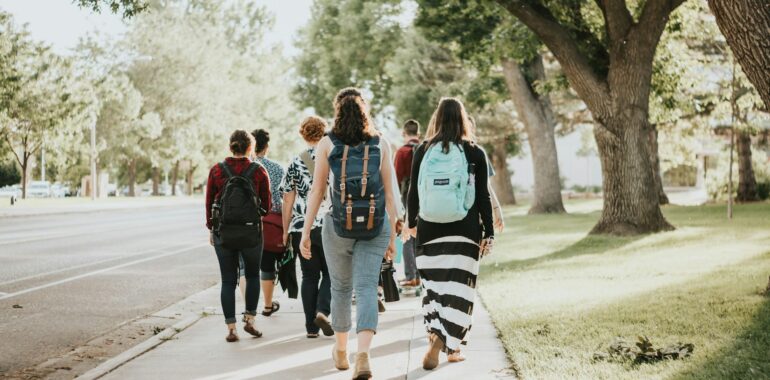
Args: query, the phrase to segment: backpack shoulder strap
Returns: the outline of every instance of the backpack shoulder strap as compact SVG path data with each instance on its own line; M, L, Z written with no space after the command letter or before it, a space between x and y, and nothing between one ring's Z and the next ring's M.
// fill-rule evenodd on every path
M227 179L228 179L234 176L231 170L227 164L225 163L227 162L221 162L218 164L223 173L225 174L226 178Z
M251 162L247 168L242 174L243 177L250 179L254 176L255 173L261 166L258 162L254 161L252 162Z

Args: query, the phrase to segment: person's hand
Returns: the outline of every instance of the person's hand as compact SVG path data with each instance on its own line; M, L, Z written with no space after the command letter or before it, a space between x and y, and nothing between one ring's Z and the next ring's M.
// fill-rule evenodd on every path
M305 231L303 231L300 244L300 248L301 254L305 259L310 260L312 256L311 253L311 243L310 239L309 232Z
M480 257L484 257L491 253L494 243L494 239L492 238L486 238L481 240L480 247Z
M395 257L396 255L395 238L391 238L388 247L386 248L385 255L385 259L389 261L392 261Z
M410 237L416 238L417 232L417 228L415 227L413 228L408 228L406 233L407 239Z
M283 231L282 240L282 244L285 248L288 244L289 234L287 230L285 230Z
M213 246L215 245L214 240L214 233L210 231L209 242L211 246Z
M396 235L401 235L403 231L404 222L400 219L399 219L396 221L395 228Z
M504 230L505 224L503 217L502 210L500 207L496 207L493 212L494 228L497 232L501 232Z

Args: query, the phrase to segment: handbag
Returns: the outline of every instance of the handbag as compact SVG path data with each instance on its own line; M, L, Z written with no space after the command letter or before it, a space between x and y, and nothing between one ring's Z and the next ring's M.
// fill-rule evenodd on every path
M380 278L383 290L383 294L385 302L394 302L399 301L400 297L399 294L399 290L394 277L396 271L394 267L392 261L384 261L381 267Z

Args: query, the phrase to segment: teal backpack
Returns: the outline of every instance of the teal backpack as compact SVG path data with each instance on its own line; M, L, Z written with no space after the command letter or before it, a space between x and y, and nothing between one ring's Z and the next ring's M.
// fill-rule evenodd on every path
M469 167L465 151L465 147L458 144L451 144L448 152L443 152L441 142L429 146L421 162L418 183L419 207L420 207L419 216L422 220L435 223L450 223L464 219L475 201L475 184L474 169Z

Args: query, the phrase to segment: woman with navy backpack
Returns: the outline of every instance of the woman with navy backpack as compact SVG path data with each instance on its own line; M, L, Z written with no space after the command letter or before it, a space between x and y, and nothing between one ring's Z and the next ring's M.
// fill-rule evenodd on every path
M206 224L210 232L210 242L214 246L219 265L222 282L220 297L223 312L229 333L225 339L229 342L239 341L236 331L235 294L239 276L239 257L243 257L246 282L245 293L244 331L256 337L261 337L262 333L255 328L254 323L260 290L260 264L263 244L261 218L270 211L271 204L270 183L268 174L264 167L249 158L253 151L255 143L252 135L242 130L237 130L231 134L229 147L233 155L210 169L206 190Z
M472 315L476 293L475 289L480 257L490 252L494 239L492 208L488 188L487 158L483 150L474 143L468 117L461 102L453 98L443 98L430 121L425 140L414 152L408 198L408 233L417 239L416 264L426 292L423 302L424 324L429 335L430 345L423 359L423 368L430 370L437 367L441 350L450 356L458 351L472 325Z
M378 324L377 288L383 255L391 260L395 252L395 227L397 215L395 187L390 147L373 127L360 91L351 88L341 90L334 100L335 120L331 132L318 143L314 177L305 220L314 220L326 192L327 186L331 185L332 210L324 216L322 231L323 246L331 281L331 319L336 341L331 354L335 367L340 370L348 369L347 347L348 333L352 326L351 317L352 294L355 289L357 315L356 328L358 348L353 379L369 379L373 375L369 365L369 349ZM304 225L300 247L302 255L307 258L311 257L310 223Z

